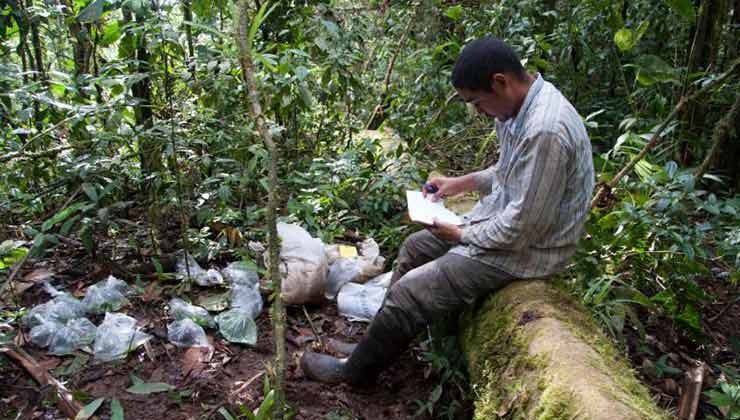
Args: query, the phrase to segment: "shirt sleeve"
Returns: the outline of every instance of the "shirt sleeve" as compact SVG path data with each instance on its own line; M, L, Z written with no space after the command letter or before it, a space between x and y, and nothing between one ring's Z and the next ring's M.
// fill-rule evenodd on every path
M524 248L552 229L565 190L568 160L568 151L556 133L544 132L532 137L523 139L517 148L515 160L506 180L506 189L510 196L509 203L502 212L487 220L464 228L461 243L471 244L484 249L504 249L515 250Z
M495 164L486 169L471 174L475 182L476 186L476 190L480 193L484 195L490 194L492 190L495 177L494 175L495 168Z

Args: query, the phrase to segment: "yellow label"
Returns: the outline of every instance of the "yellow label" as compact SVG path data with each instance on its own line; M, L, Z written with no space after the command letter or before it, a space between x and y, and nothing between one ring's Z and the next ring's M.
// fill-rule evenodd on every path
M338 248L339 248L339 253L341 257L357 257L358 253L356 247L347 245L342 245L340 244Z

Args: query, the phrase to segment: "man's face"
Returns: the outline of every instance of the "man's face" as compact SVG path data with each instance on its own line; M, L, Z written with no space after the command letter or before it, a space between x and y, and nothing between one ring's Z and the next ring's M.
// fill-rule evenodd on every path
M500 74L494 74L491 79L491 91L465 89L457 89L458 95L467 103L474 105L478 112L501 121L507 120L513 116L515 111L516 105L513 95L511 81L508 75Z

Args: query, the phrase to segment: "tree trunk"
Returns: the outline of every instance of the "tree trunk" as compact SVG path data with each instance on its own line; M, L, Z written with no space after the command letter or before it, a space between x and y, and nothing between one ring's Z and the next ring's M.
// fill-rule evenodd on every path
M654 404L646 387L637 380L634 373L594 322L587 310L549 282L540 280L528 280L517 282L497 292L477 308L470 310L461 317L461 341L473 387L476 391L474 419L517 418L527 419L668 420L670 416Z
M36 70L38 76L38 80L42 80L42 84L46 85L48 81L47 75L43 63L43 49L39 32L38 17L35 16L30 19L31 39L33 45ZM29 0L29 7L33 6L33 1Z
M280 420L285 417L285 388L284 383L286 360L285 338L286 316L282 298L282 284L279 270L280 258L280 247L277 229L277 191L279 187L277 172L278 150L266 121L262 113L259 94L255 77L255 70L252 58L252 46L248 37L249 32L247 14L249 9L247 0L241 0L239 4L238 39L242 72L245 90L248 97L257 130L268 148L270 155L268 198L267 213L269 263L268 275L272 283L274 300L272 305L273 333L275 348L275 377L273 383L275 395L275 408L273 412L273 419Z
M725 0L702 0L696 27L690 51L687 73L691 74L698 71L708 71L716 63L720 37L727 12L727 4ZM685 118L688 123L688 130L696 137L706 137L708 130L705 126L706 106L700 103L689 104ZM688 142L683 142L680 149L680 162L685 165L690 165L696 153Z
M186 35L187 47L188 48L187 65L194 83L197 82L196 71L196 64L194 54L194 48L191 23L193 19L190 0L182 0L182 6L184 18L182 25Z
M153 127L153 116L151 96L150 55L146 47L146 32L142 31L137 35L133 35L135 48L133 53L137 64L136 71L146 76L132 85L132 94L138 100L138 104L135 108L135 117L137 125L143 132ZM139 142L141 166L144 177L153 173L160 172L163 168L162 158L163 146L161 142L149 135L140 137ZM136 23L143 26L146 21L146 17L143 13L137 12L133 14ZM124 13L124 19L131 19L130 11L127 17ZM145 189L149 188L147 183Z

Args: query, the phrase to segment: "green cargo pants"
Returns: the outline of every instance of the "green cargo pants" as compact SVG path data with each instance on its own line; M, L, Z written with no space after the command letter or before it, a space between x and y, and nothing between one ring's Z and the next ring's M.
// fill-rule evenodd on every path
M438 239L427 230L423 230L408 237L400 249L396 267L383 303L364 336L350 356L344 369L347 381L354 384L373 382L379 373L395 360L428 323L461 312L465 306L515 280L513 276L469 258L449 253L452 244Z

